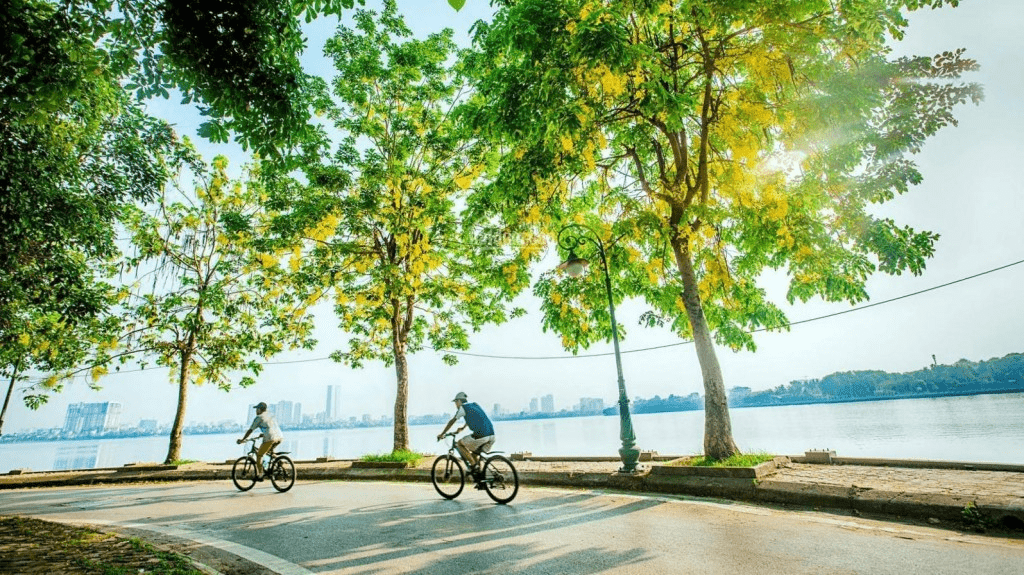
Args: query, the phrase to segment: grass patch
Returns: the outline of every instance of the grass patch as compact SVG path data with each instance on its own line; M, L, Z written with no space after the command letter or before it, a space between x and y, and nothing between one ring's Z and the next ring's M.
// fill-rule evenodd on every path
M753 467L765 462L773 460L775 456L764 452L757 453L737 454L725 459L715 459L704 456L697 456L680 462L676 465L683 466L714 467Z
M198 463L198 460L186 460L178 459L180 460L174 460L168 465L172 465L179 466L194 463Z
M367 462L405 462L412 466L416 466L424 456L418 453L406 450L400 450L385 454L370 454L362 456L360 460Z
M65 547L82 547L100 543L114 539L116 536L110 533L104 533L87 530L79 530L76 534L66 539L62 544Z

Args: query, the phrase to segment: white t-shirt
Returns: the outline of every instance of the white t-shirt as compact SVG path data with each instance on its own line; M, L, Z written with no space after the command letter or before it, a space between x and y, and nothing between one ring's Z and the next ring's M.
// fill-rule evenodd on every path
M264 412L255 417L249 431L251 432L259 428L264 436L264 441L283 441L283 435L275 419L268 412Z

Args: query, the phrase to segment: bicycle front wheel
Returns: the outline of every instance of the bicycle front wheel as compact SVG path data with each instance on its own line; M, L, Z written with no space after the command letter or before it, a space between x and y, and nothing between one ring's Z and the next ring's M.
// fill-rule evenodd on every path
M280 492L287 492L294 484L296 475L294 464L290 458L282 455L274 459L270 466L270 472L269 474L271 482L275 489Z
M465 484L465 474L461 465L457 459L449 454L440 456L435 461L432 467L431 475L432 483L439 494L446 499L453 499L461 493Z
M244 492L249 490L255 485L257 478L256 461L252 458L248 456L243 456L234 462L231 475L233 482L237 489Z
M503 455L489 457L485 463L483 473L484 477L483 481L486 492L494 501L500 504L505 504L511 501L516 496L519 486L518 474L512 462Z

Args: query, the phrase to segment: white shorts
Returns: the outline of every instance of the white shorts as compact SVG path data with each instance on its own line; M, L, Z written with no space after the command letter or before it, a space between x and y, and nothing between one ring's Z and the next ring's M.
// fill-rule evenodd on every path
M495 440L495 436L491 435L479 438L475 438L471 435L467 435L460 439L459 443L469 450L477 453L489 451Z

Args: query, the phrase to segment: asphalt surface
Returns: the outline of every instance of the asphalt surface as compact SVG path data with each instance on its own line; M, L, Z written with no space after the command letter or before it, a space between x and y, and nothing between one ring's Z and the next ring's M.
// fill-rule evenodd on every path
M88 524L148 535L149 539L168 546L189 544L215 570L232 556L249 560L252 572L291 575L314 573L346 574L591 573L842 573L1019 574L1024 563L1024 540L968 534L944 529L810 511L789 511L742 503L617 492L539 487L524 489L511 505L496 505L481 492L469 490L453 501L443 500L426 483L322 480L301 483L282 495L263 483L248 493L237 492L229 481L211 481L11 490L0 496L0 514L30 516L63 523Z
M291 491L280 495L264 482L248 493L237 492L230 481L230 464L192 464L178 467L149 464L97 470L0 475L0 515L29 516L65 523L90 525L142 538L191 557L222 575L317 573L632 573L721 572L761 573L773 568L788 573L1021 573L1024 556L1024 467L942 462L844 460L842 465L810 464L784 458L752 470L705 470L648 462L641 474L616 474L619 462L594 460L516 461L523 484L518 497L508 506L497 505L470 485L456 501L441 500L429 483L429 460L412 469L364 468L351 461L297 462L299 480Z

